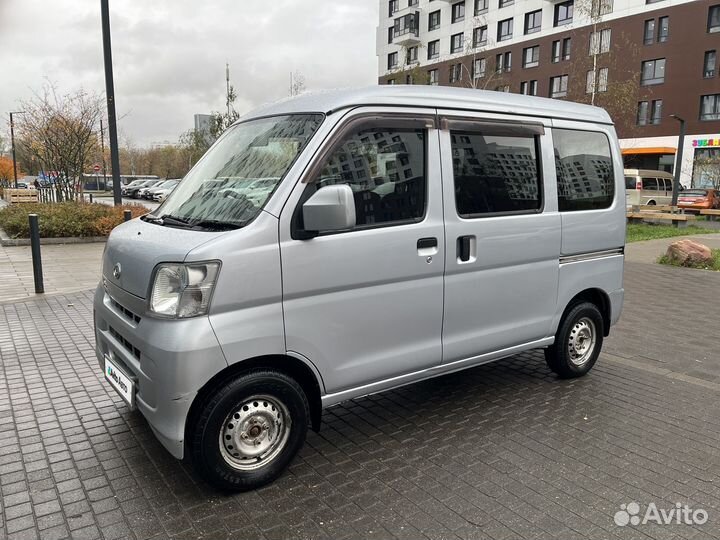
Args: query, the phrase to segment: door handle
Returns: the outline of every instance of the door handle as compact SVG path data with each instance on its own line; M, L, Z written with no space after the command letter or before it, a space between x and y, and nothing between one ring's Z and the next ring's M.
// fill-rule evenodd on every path
M472 236L462 236L457 238L457 255L460 262L466 262L470 260L471 254L471 242Z
M424 249L437 248L438 244L437 238L433 237L426 238L422 238L417 241L417 250Z

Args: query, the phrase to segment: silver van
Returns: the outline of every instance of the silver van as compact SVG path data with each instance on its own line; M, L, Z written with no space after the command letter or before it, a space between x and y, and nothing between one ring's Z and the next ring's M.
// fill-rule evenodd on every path
M560 377L578 377L590 371L622 307L625 230L625 188L621 155L612 121L604 110L562 101L469 89L409 86L379 87L298 97L257 110L229 128L156 211L115 228L106 244L102 280L95 297L97 357L107 380L129 404L143 414L159 440L175 458L189 458L202 476L217 488L250 490L278 477L304 442L308 426L319 430L322 410L340 402L475 366L535 348L544 348L548 367Z

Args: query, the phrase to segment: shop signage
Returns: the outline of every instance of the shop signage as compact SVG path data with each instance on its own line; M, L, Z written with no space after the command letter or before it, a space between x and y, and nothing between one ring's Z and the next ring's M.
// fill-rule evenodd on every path
M720 146L720 138L711 138L709 139L695 139L691 142L693 147L716 147Z

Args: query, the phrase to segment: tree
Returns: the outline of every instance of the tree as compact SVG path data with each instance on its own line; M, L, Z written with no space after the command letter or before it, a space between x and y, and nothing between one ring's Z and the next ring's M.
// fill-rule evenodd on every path
M187 170L189 171L205 153L209 148L211 143L205 133L193 129L186 132L180 136L179 145L183 154L184 158L187 163Z
M13 163L12 159L4 156L0 156L0 185L5 186L9 186L14 180L14 176ZM19 179L26 175L18 169L17 174Z
M213 112L210 124L210 133L214 141L229 127L239 118L239 113L235 110L234 106L237 96L234 86L230 82L230 75L229 64L226 64L226 113Z
M55 87L51 85L47 85L31 99L21 102L22 109L26 112L17 121L17 134L25 152L36 160L41 171L54 173L58 200L73 200L79 196L79 180L89 164L91 156L95 156L95 148L98 143L96 132L102 110L100 97L80 90L70 94L59 95Z

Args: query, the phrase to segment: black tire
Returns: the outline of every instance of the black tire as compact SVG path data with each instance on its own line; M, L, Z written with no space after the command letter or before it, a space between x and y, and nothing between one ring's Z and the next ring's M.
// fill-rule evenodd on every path
M580 302L569 307L562 319L555 337L555 343L545 349L545 357L548 367L561 378L575 378L587 374L595 364L602 348L604 333L604 322L601 312L595 304L588 302ZM580 355L579 350L585 350L585 343L590 347L584 354ZM587 343L589 334L594 337L594 341ZM571 342L573 346L571 354Z
M188 431L190 459L198 473L210 484L218 489L230 491L245 491L255 489L273 481L283 472L305 441L309 418L309 407L307 398L301 386L293 379L282 373L270 370L258 370L241 375L219 386L200 407ZM254 418L263 418L259 415L270 414L270 409L284 420L276 422L268 433L278 434L285 433L286 440L264 464L259 459L253 464L248 461L240 465L231 463L232 459L245 460L244 454L233 453L237 458L230 457L234 450L226 450L220 446L221 436L224 444L238 440L236 451L243 444L252 451L253 447L238 437L246 439L258 425L252 424ZM258 417L253 416L253 411L243 413L244 406L254 404L257 409ZM259 436L268 441L274 439L269 435L264 435L261 427ZM241 418L235 427L232 423L233 418ZM240 426L256 425L244 431ZM244 419L237 412L251 416ZM237 467L258 467L252 470ZM290 427L283 432L288 423ZM277 411L273 404L278 404ZM224 441L229 436L232 440Z

